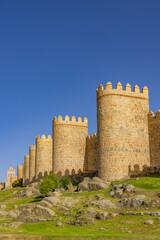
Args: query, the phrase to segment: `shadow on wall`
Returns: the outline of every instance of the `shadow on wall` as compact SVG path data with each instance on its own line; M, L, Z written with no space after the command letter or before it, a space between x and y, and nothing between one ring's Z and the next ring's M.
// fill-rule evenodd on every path
M143 167L141 167L137 164L136 164L132 167L130 164L128 167L128 175L132 177L137 176L146 176L152 174L156 174L160 173L160 166L158 167L151 167L150 165L150 167L146 165L143 165Z

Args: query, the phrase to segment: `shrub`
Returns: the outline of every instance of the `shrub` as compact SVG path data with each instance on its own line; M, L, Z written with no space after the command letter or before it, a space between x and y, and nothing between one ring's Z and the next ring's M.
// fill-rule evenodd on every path
M63 187L66 191L68 188L68 186L71 182L70 178L67 176L65 176L61 181L62 188Z
M57 175L55 174L50 174L46 176L40 183L39 189L43 197L49 192L51 192L56 188L58 188L59 184L59 180Z
M19 187L23 187L23 179L22 178L17 180L15 180L12 184L13 189L14 188Z

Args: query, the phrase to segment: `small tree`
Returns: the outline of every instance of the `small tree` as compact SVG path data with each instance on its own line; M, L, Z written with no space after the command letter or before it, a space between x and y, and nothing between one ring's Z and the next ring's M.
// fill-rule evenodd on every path
M19 187L23 187L23 179L22 178L17 180L15 180L12 184L13 189L14 188Z
M40 183L39 189L43 197L45 197L48 192L52 192L55 188L58 188L59 184L59 180L57 175L55 174L50 173L52 174L47 175Z
M66 191L68 188L68 186L71 182L70 178L67 176L65 176L61 181L62 188L63 187Z

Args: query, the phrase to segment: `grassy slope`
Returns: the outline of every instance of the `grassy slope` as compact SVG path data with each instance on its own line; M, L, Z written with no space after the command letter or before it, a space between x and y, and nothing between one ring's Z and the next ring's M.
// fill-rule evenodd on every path
M154 217L145 215L143 216L118 216L114 218L106 220L101 221L97 220L95 225L91 224L87 226L74 226L63 224L63 227L56 227L56 222L50 222L30 223L21 225L17 230L11 229L4 227L1 229L1 233L19 233L37 235L42 235L47 237L47 239L51 239L54 237L58 237L58 239L74 239L78 237L88 239L92 238L99 239L97 238L105 239L103 238L116 239L160 239L160 221L156 221ZM145 194L148 198L152 197L156 200L158 200L157 193L160 192L160 176L153 176L151 177L147 177L139 178L139 180L128 180L123 182L131 184L135 186L138 194ZM12 209L15 204L18 205L23 204L27 202L32 202L41 199L30 198L32 199L26 199L22 198L17 200L18 199L12 195L15 190L11 189L4 192L0 192L0 204L7 204L7 210ZM83 202L84 202L88 199L96 199L96 194L104 196L108 199L112 198L108 194L108 190L104 191L85 193L78 193L77 195L70 193L64 193L64 196L71 196L75 198L79 197L83 197ZM159 205L155 208L149 206L149 209L141 208L132 209L132 211L139 212L153 212L160 211ZM144 221L149 219L154 219L154 224L150 226L144 225ZM57 212L57 215L62 218L61 220L63 223L64 219L63 214ZM83 203L79 205L75 206L74 212L76 212L78 208L83 206ZM122 209L119 211L124 212L129 211L129 209ZM0 221L5 221L4 217L0 217ZM112 201L117 203L118 199L112 199ZM99 228L104 228L105 230L100 231ZM115 212L118 212L118 210L111 210ZM133 233L129 233L130 229Z

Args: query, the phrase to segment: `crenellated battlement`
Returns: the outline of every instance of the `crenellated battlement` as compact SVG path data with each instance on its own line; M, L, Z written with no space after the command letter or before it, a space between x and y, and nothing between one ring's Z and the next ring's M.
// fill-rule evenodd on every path
M46 138L46 135L42 135L41 138L39 134L36 138L36 141L45 141L43 140L47 141L45 140L51 140L52 139L51 135L48 135ZM34 147L35 149L35 146Z
M109 82L105 85L105 89L104 86L101 84L100 84L96 91L97 91L97 98L107 95L118 95L130 97L134 97L139 98L148 99L148 89L145 85L145 88L144 86L141 93L138 85L135 85L132 92L131 84L127 83L123 91L123 87L122 85L119 81L118 84L117 82L116 89L113 89L112 84L113 83Z
M155 115L151 110L148 115L148 116L150 120L153 119L160 119L160 111L159 109L156 113Z
M25 156L25 160L29 160L29 154L26 154Z
M31 145L29 147L30 150L35 150L36 146L34 145L35 146Z
M97 134L95 132L94 134L88 135L87 138L88 141L92 141L93 139L93 142L96 138L97 140Z
M67 114L63 120L63 117L61 116L62 115L58 116L58 118L54 117L53 120L53 125L56 125L54 124L59 125L57 124L64 125L62 124L66 125L70 125L81 126L88 127L88 119L85 117L82 122L82 118L80 117L77 118L77 120L75 116L70 117L72 118L70 120L70 118Z

